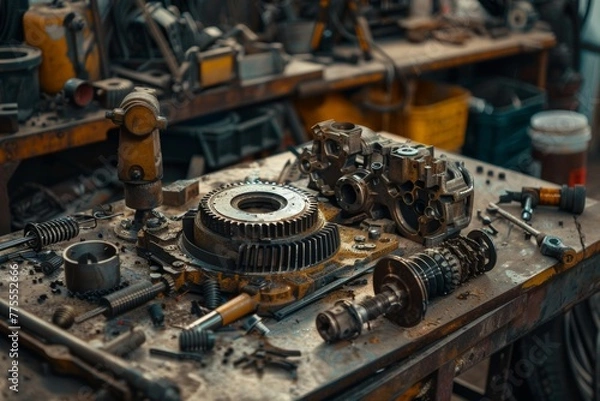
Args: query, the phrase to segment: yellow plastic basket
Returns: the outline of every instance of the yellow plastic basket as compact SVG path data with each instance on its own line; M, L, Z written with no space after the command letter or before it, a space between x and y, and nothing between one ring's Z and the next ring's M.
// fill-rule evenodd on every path
M418 142L435 146L444 149L454 151L459 150L464 143L468 116L468 102L470 95L469 91L459 86L450 85L427 81L418 81L413 100L403 112L398 112L392 117L391 126L396 127L398 134Z

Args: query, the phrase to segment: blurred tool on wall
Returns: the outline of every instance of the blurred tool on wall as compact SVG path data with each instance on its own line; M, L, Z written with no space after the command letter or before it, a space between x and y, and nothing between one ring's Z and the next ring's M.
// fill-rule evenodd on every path
M97 44L97 39L93 30L92 13L83 2L68 2L55 0L49 4L38 4L32 5L23 17L23 24L26 43L40 49L42 53L42 62L40 66L40 86L43 92L50 94L56 94L62 89L67 80L74 78L96 80L100 78L100 55Z

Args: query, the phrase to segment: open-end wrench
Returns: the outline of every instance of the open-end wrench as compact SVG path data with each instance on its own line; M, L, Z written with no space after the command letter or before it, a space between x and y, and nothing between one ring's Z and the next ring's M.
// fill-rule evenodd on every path
M566 267L570 267L574 265L576 261L576 251L572 248L565 245L560 238L553 236L547 234L535 229L498 206L494 203L488 203L487 212L491 214L497 214L533 235L535 238L542 255L552 257L563 263Z

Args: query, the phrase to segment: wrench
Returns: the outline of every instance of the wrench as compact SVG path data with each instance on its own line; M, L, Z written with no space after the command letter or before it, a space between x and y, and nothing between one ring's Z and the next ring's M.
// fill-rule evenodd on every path
M498 206L494 203L488 203L487 212L491 214L498 214L502 217L528 232L535 237L538 246L542 255L551 257L563 263L565 267L572 267L576 262L576 251L572 248L565 245L559 237L552 236L535 229Z

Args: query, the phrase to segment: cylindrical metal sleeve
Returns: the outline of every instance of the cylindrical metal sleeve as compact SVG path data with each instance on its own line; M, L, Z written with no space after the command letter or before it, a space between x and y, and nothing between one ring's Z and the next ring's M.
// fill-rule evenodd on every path
M119 251L117 247L110 242L97 240L74 243L66 248L63 253L63 257L65 262L65 275L67 288L71 291L76 292L83 292L97 290L106 290L111 289L118 285L120 281L120 268Z

